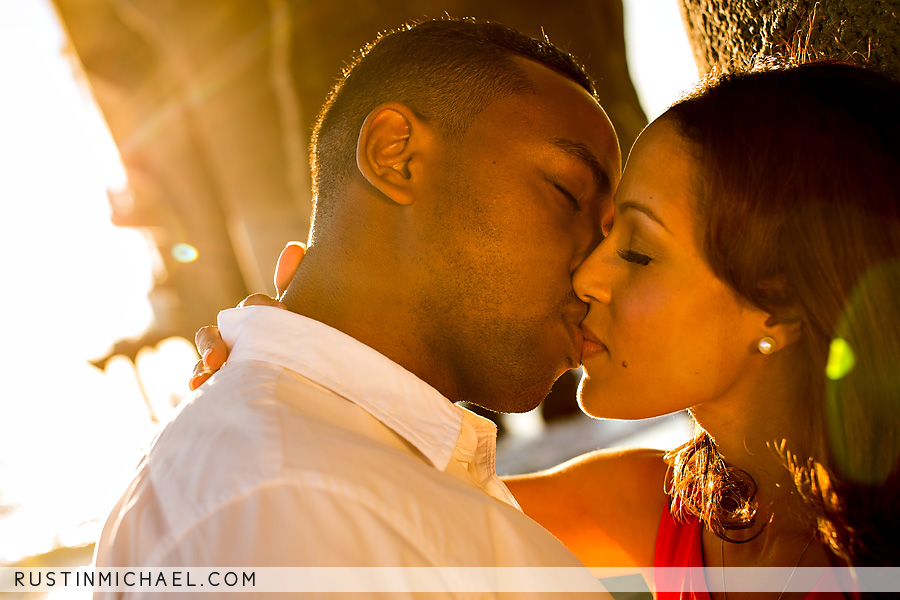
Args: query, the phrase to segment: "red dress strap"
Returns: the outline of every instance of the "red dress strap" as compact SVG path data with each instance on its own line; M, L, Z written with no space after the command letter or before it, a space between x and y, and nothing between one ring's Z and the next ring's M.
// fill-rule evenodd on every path
M672 516L671 510L668 506L662 511L654 555L654 579L658 590L682 590L677 592L669 591L659 591L656 596L658 600L710 600L702 569L694 569L704 566L701 537L702 525L698 518L692 515L685 516L680 523Z

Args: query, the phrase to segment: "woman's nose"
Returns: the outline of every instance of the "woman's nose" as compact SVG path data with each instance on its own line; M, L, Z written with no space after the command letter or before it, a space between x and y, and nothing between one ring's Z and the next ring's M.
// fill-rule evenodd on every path
M605 304L609 304L611 300L611 290L609 282L609 267L607 254L608 240L600 243L586 259L582 262L573 275L573 288L578 297L585 303L598 302Z

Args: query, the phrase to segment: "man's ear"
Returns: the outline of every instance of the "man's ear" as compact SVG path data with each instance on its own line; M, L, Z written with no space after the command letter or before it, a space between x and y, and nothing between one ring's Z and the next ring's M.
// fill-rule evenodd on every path
M432 146L434 139L432 128L403 103L391 102L379 106L370 113L362 126L358 140L356 157L359 171L370 184L395 203L402 205L411 205L414 200L423 156Z

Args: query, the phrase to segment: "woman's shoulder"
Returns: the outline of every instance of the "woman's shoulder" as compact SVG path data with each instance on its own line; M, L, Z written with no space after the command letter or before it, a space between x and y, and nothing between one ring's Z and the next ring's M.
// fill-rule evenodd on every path
M663 501L665 497L664 485L667 469L664 450L632 448L628 449L609 449L599 450L579 456L548 470L536 473L512 477L505 480L511 489L538 485L540 490L556 496L564 494L570 496L571 502L583 502L586 506L595 505L599 496L638 500L643 504L652 499Z
M606 449L580 456L545 472L513 478L507 482L526 513L556 535L587 564L597 566L648 566L652 564L659 521L667 501L664 485L667 467L663 451L650 449Z
M664 450L641 448L629 448L621 449L613 448L599 450L576 457L558 466L554 470L562 471L579 476L595 477L600 475L631 474L634 483L638 483L646 477L651 480L656 480L661 491L667 468Z
M600 516L607 520L609 514L627 515L629 522L646 521L656 527L668 497L665 491L665 485L668 466L664 458L665 454L662 450L636 448L602 450L578 457L560 467L567 475L562 479L569 482L567 486L569 492L581 496L587 506L593 506L608 513ZM606 499L597 504L598 491Z

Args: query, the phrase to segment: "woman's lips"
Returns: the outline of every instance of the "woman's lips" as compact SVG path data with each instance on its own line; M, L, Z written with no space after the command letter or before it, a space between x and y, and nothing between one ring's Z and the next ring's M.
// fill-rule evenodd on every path
M582 362L602 352L607 351L607 348L603 343L598 340L597 336L587 329L582 325L583 342L582 345Z
M582 348L582 362L598 354L607 350L606 346L601 343L586 339L585 338Z

